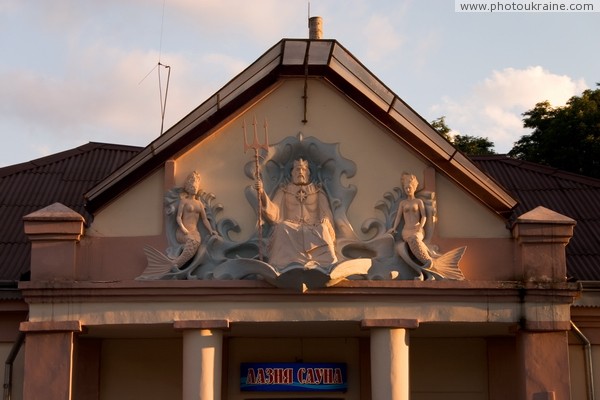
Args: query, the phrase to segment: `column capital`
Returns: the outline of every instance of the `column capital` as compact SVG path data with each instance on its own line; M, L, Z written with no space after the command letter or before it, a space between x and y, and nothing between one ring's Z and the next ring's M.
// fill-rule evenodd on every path
M576 221L570 218L540 206L518 217L512 230L512 234L518 245L517 260L523 280L529 282L566 282L566 260L565 247L572 237Z
M513 228L513 236L521 243L556 243L566 245L572 237L576 221L571 218L544 207L540 206L518 217Z
M411 329L415 329L419 327L419 321L415 319L365 319L361 321L361 328L365 329L376 328L396 328Z
M83 231L84 218L80 214L60 203L55 203L46 207L24 216L23 219L25 232L31 241L79 241Z
M23 217L25 234L31 242L31 281L52 281L59 280L72 281L77 280L77 245L84 233L84 219L80 214L60 203L55 203Z
M179 330L189 330L193 329L197 330L208 329L214 329L227 330L230 328L228 320L179 320L173 322L174 329Z

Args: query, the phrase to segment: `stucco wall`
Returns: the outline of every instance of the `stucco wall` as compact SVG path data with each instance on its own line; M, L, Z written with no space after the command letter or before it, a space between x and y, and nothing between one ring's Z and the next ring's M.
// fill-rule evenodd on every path
M486 340L479 338L411 338L410 353L411 399L416 400L488 400L488 378L487 351Z
M86 235L104 237L133 236L148 236L160 234L163 230L163 220L164 170L160 169L136 185L109 204L95 216L93 223L86 231Z
M100 380L100 400L137 400L141 399L150 400L179 399L182 395L182 343L180 339L137 339L106 339L102 341Z

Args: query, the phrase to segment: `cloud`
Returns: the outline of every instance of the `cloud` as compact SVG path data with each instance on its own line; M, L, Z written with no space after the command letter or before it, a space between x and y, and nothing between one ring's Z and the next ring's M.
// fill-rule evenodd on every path
M554 106L564 105L569 98L579 94L588 87L583 79L576 80L568 76L554 74L538 65L522 69L508 68L498 71L492 71L491 76L476 84L468 93L458 98L444 97L440 103L430 107L433 115L446 116L446 121L456 134L486 137L495 143L495 150L499 153L507 153L520 137L531 132L523 128L522 119L522 113L532 108L539 102L547 100Z
M369 61L374 62L378 62L387 57L391 54L399 50L403 42L401 35L397 33L393 23L391 22L389 17L378 14L373 14L368 20L363 29L364 37L370 38L368 48L366 54Z
M69 60L69 69L78 72L59 76L46 74L31 70L14 69L0 74L0 83L3 88L3 95L0 99L0 119L5 127L14 124L19 125L22 134L29 132L31 142L39 144L34 147L40 156L47 154L49 150L56 151L83 144L89 141L102 141L129 144L146 145L160 134L160 95L156 52L129 51L113 48L98 42L80 53L79 57ZM214 53L191 56L167 53L162 56L172 65L166 112L165 128L169 127L194 109L246 66L245 62L230 56ZM162 93L164 98L167 80L167 69L161 68ZM49 147L40 145L44 142L53 143Z
M195 26L200 32L207 33L221 37L231 37L240 42L240 33L246 38L253 38L261 40L272 40L281 36L282 31L289 33L300 28L308 33L307 20L306 2L302 0L255 0L251 1L245 0L175 0L166 3L165 15L168 19L170 13L176 20L191 19L195 22L189 24L190 28Z

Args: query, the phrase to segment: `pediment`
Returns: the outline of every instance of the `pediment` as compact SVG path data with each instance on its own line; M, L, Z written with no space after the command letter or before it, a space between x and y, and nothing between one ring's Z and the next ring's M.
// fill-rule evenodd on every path
M244 71L120 168L99 184L86 193L86 206L93 214L134 185L160 168L169 160L217 132L219 128L230 122L285 81L296 79L311 79L325 82L350 101L397 141L411 151L431 164L434 168L477 199L498 215L506 216L517 203L508 193L477 168L474 164L437 133L432 127L398 96L367 69L349 52L335 40L284 39L271 48ZM299 119L307 118L300 114Z
M473 256L497 239L505 246L511 237L504 216L510 212L516 201L455 149L426 122L334 40L283 40L190 114L86 194L87 205L95 218L87 233L93 237L152 237L167 240L163 248L144 246L147 265L137 279L250 279L258 277L277 286L299 289L329 286L350 277L372 280L465 279L459 265L469 241L477 244ZM311 179L301 183L295 175L301 164ZM466 261L473 269L477 264L475 256Z

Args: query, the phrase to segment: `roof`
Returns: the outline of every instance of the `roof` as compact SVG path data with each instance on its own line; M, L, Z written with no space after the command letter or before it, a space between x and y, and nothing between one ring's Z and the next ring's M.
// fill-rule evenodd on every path
M386 86L335 40L283 39L211 97L158 138L128 162L86 193L87 208L93 214L136 183L162 166L167 160L211 134L213 129L230 120L243 111L245 106L283 79L297 77L318 78L328 82L386 128L401 142L435 166L438 171L444 174L495 212L503 216L508 216L516 202L506 191L478 169L471 160L459 152L420 116Z
M573 237L566 248L568 274L570 279L586 281L600 281L600 207L600 180L562 171L530 162L512 159L506 156L472 156L473 161L510 192L519 202L514 211L513 219L539 206L543 206L573 219L577 222Z
M6 167L0 169L0 243L0 281L17 281L30 269L30 245L24 231L23 216L54 203L59 202L81 214L88 221L91 216L84 208L83 193L140 151L140 147L98 143L90 143L76 148L27 162Z

